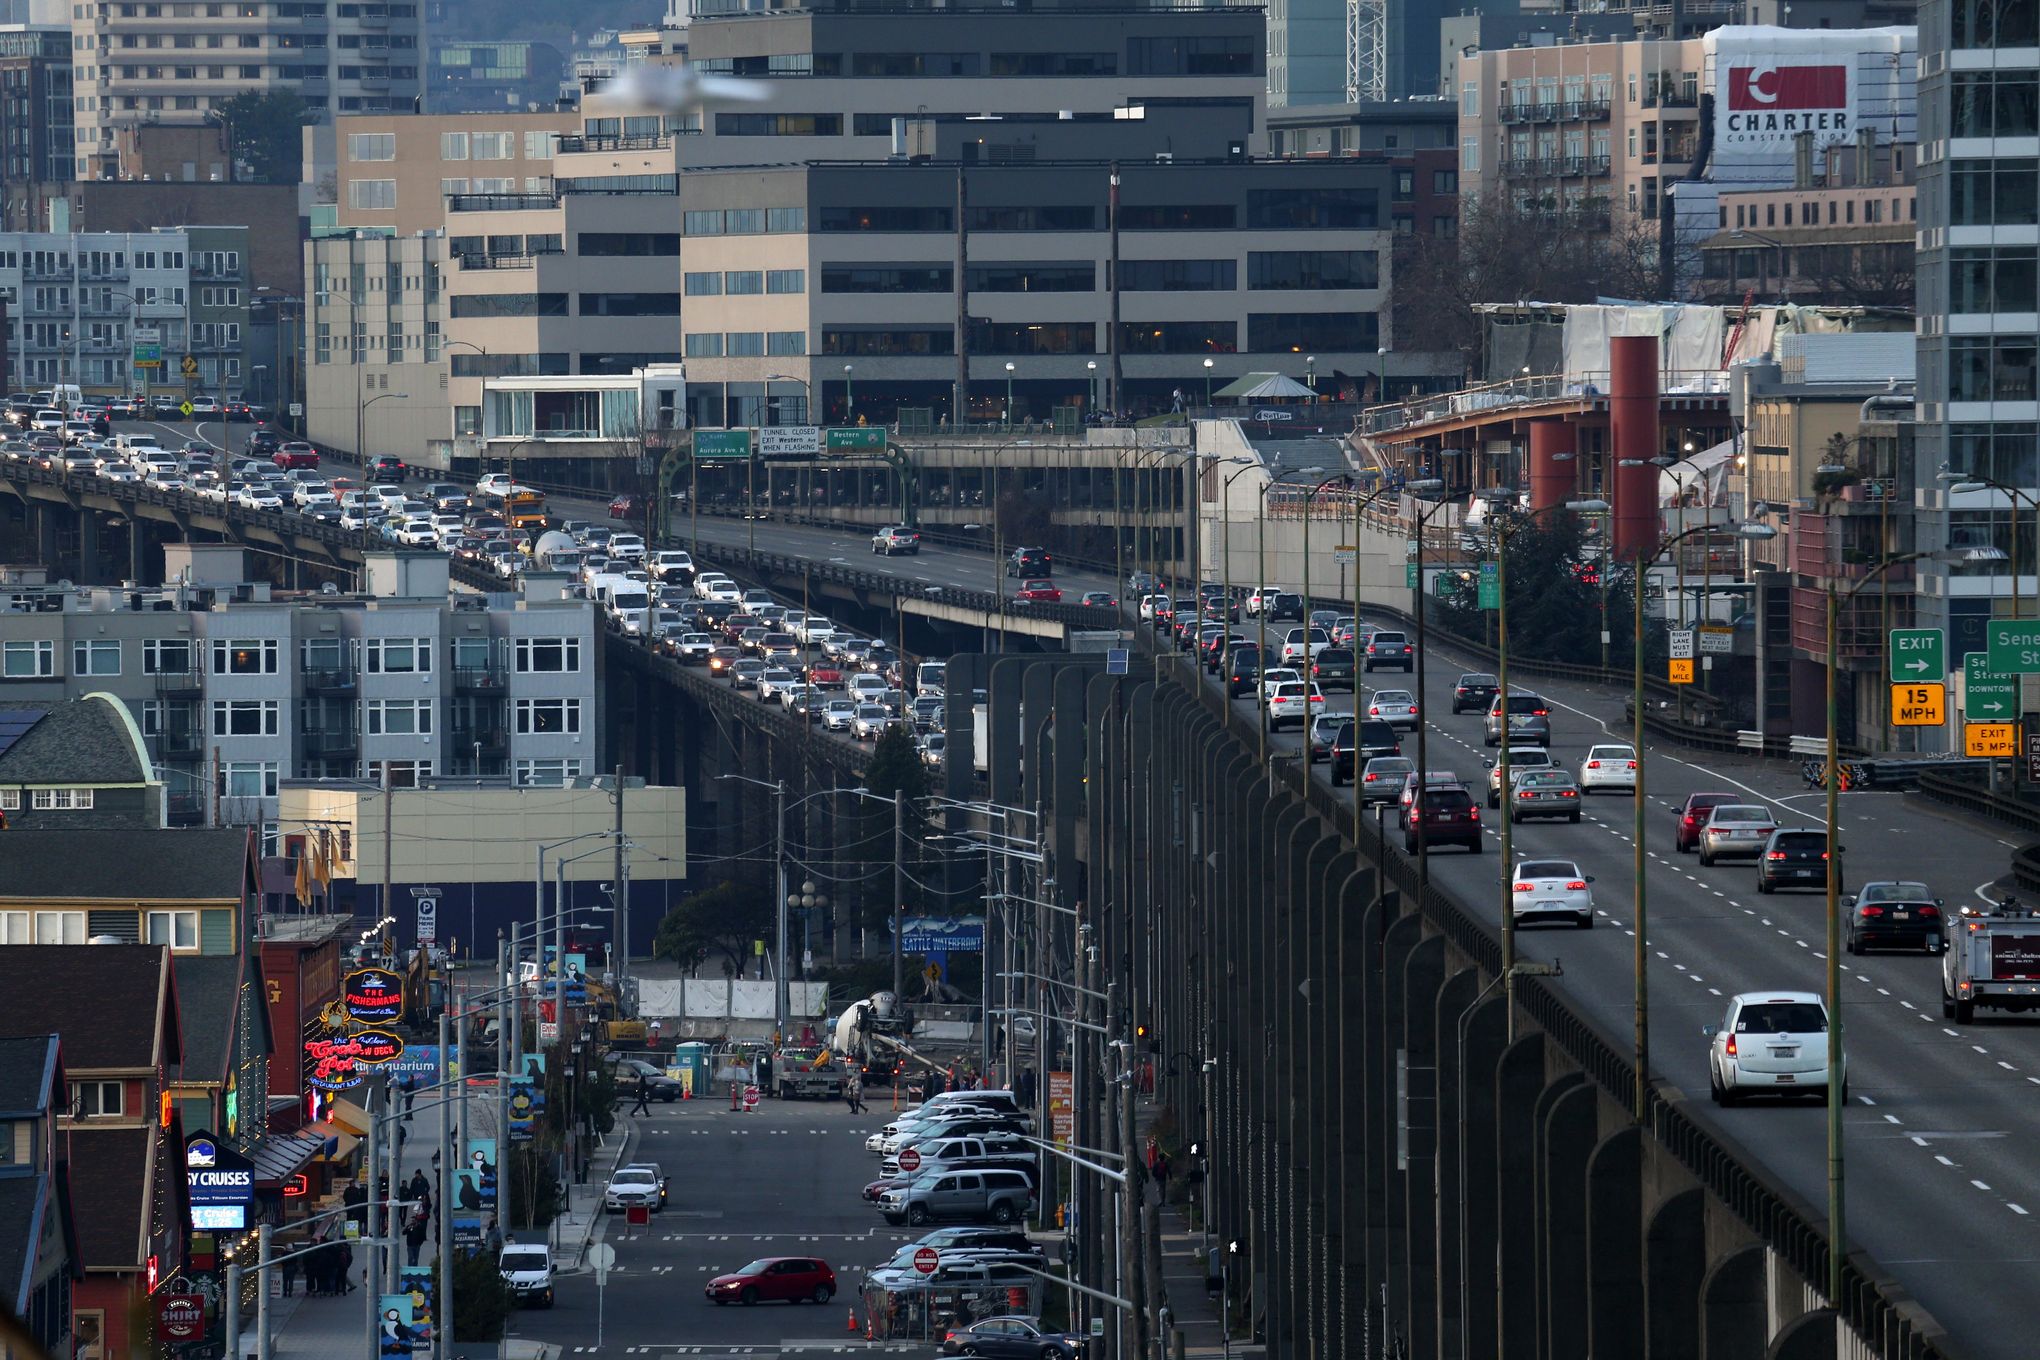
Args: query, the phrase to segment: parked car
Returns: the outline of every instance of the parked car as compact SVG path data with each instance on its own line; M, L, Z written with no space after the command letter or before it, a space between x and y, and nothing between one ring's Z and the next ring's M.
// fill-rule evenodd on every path
M761 1258L729 1273L713 1277L705 1287L705 1297L720 1306L735 1302L748 1306L769 1301L828 1303L834 1296L837 1286L835 1274L826 1262L810 1257Z
M1027 1175L1016 1170L957 1170L921 1177L904 1186L886 1192L879 1201L880 1213L891 1223L919 1224L942 1219L987 1220L1008 1224L1022 1220L1031 1206L1033 1196Z

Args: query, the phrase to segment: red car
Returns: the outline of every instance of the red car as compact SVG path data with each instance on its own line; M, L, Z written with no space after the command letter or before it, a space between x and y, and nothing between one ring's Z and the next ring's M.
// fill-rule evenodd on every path
M608 512L611 518L629 521L639 516L639 502L635 495L627 493L616 496L608 505Z
M762 1301L781 1300L792 1303L810 1300L818 1304L827 1304L836 1291L836 1279L829 1264L814 1258L761 1258L734 1272L712 1278L705 1287L705 1296L720 1306L735 1300L748 1306Z
M841 668L833 662L811 664L808 670L808 683L818 689L828 689L835 690L844 688L845 680Z
M286 471L300 468L317 469L320 464L320 455L314 446L304 441L291 441L281 444L271 458L272 463L277 467Z
M1676 835L1676 848L1679 853L1691 853L1698 845L1701 833L1707 821L1710 809L1718 805L1736 804L1747 800L1734 793L1714 792L1697 792L1689 795L1679 812L1680 819Z
M1051 580L1043 579L1023 580L1014 598L1017 603L1059 603L1062 598L1062 591Z

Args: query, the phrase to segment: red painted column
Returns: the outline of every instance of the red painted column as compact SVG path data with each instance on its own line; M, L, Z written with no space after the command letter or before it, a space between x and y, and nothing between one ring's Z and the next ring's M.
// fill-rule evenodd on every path
M1610 339L1610 455L1615 465L1611 470L1613 548L1617 558L1633 558L1653 550L1658 542L1659 520L1656 496L1660 469L1650 461L1660 454L1658 371L1658 342L1654 336L1629 336ZM1638 466L1622 467L1623 460L1637 460Z
M1576 455L1575 429L1568 421L1553 418L1530 421L1528 442L1530 466L1529 490L1532 511L1540 511L1567 502L1576 483L1576 460L1558 455Z

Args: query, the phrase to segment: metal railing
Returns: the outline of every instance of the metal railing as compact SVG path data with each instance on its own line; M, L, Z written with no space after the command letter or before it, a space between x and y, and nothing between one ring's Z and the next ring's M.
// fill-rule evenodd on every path
M1425 423L1478 414L1491 409L1573 400L1582 405L1608 398L1609 375L1605 370L1582 373L1529 375L1451 392L1368 408L1360 417L1357 432L1364 434L1386 433ZM1684 393L1727 398L1727 376L1718 370L1674 371L1661 373L1659 390L1663 396Z

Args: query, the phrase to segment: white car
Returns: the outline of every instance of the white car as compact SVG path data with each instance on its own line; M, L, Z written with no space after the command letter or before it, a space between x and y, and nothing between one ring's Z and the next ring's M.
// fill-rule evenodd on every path
M739 601L741 592L735 582L727 577L708 581L704 590L698 587L698 593L707 601L734 603Z
M1157 610L1165 614L1173 610L1173 602L1170 596L1163 594L1144 594L1141 598L1138 611L1138 616L1142 622L1152 622L1157 618Z
M853 740L863 741L868 740L874 741L896 722L892 714L882 703L859 703L850 728Z
M1420 725L1419 706L1413 693L1399 689L1376 691L1368 700L1367 716L1386 722L1393 727L1415 732Z
M483 495L507 496L515 492L526 492L534 489L515 483L506 473L488 473L476 482L476 490Z
M1584 928L1592 928L1594 911L1591 884L1594 878L1583 873L1576 862L1568 860L1523 860L1512 871L1512 910L1517 925L1540 921L1555 921Z
M1244 613L1250 616L1257 616L1271 603L1274 596L1283 592L1284 588L1279 586L1262 586L1250 593L1242 605Z
M297 498L295 507L302 513L308 514L320 507L327 506L337 507L337 498L328 491L317 491L300 494Z
M1295 668L1283 667L1274 667L1263 671L1260 689L1260 701L1265 706L1279 684L1301 681L1304 677L1301 671Z
M1528 771L1556 768L1547 748L1539 747L1512 747L1508 748L1509 768L1512 781ZM1499 807L1501 802L1501 761L1497 759L1490 763L1488 782L1487 805L1491 809Z
M1822 996L1811 991L1748 992L1730 997L1721 1026L1702 1029L1710 1040L1709 1069L1711 1094L1717 1103L1728 1106L1751 1094L1791 1095L1802 1091L1824 1096L1828 1088L1827 1055L1828 1014ZM1848 1101L1846 1061L1842 1066L1841 1100Z
M689 552L677 550L662 550L652 556L649 569L663 581L676 582L694 573L694 566Z
M426 548L437 547L437 532L431 521L424 519L408 519L399 525L393 536L395 542L401 546Z
M99 475L110 482L127 484L138 483L142 480L142 473L132 465L123 463L108 463L100 469Z
M633 533L616 533L611 537L608 549L612 557L642 563L647 553L645 542L640 535Z
M800 683L795 671L785 668L769 668L759 674L757 682L757 696L761 702L771 702L786 689Z
M846 682L847 696L856 703L881 703L888 687L883 676L861 671L849 676Z
M63 411L55 409L44 409L36 412L32 418L31 428L38 431L61 432L68 418Z
M664 1191L659 1173L650 1166L626 1166L614 1171L604 1191L604 1210L613 1213L622 1212L631 1207L641 1205L653 1211L659 1210L664 1205Z
M1308 639L1303 628L1294 628L1289 631L1280 649L1280 659L1285 665L1314 659L1330 645L1329 635L1321 628L1308 629Z
M226 485L215 472L202 472L193 475L190 488L195 496L217 504L225 504L228 498L228 491Z
M822 725L828 731L850 731L860 706L848 699L834 698L824 702L821 712Z
M675 653L684 664L705 664L717 645L717 639L711 634L695 632L681 634L675 646Z
M1581 763L1578 774L1578 781L1583 795L1605 789L1634 793L1636 784L1637 754L1632 746L1626 744L1592 745Z
M1292 724L1305 727L1313 713L1324 711L1325 698L1316 683L1299 681L1282 682L1276 685L1268 700L1268 724L1271 730Z
M358 505L350 507L343 505L339 524L344 529L360 531L369 527L370 513Z

